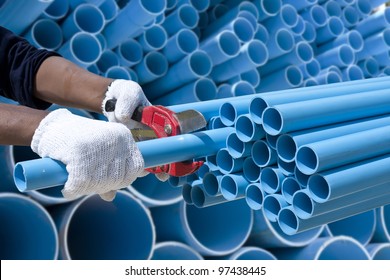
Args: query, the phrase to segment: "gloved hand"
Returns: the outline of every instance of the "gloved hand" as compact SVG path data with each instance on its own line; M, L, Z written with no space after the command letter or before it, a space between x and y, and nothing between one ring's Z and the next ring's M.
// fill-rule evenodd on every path
M74 115L66 109L59 109L51 112L43 119L34 133L31 145L32 150L42 157L49 157L60 161L65 164L69 175L62 192L65 198L74 199L84 195L93 194L100 194L102 198L109 201L114 199L116 190L123 188L131 184L144 171L144 160L128 128L120 124L90 119Z
M130 129L143 127L140 123L131 119L134 112L139 106L149 106L153 105L148 101L140 85L134 81L128 80L118 79L114 80L108 88L104 99L102 103L102 110L104 114L110 122L118 122L126 125ZM106 112L105 107L106 102L111 99L116 99L115 111L111 112ZM169 179L169 175L164 173L159 173L155 175L159 180L164 182Z

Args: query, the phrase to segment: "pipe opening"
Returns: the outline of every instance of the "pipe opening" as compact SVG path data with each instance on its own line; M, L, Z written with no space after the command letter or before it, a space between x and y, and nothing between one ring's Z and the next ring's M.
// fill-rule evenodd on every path
M249 184L246 190L246 201L249 207L254 210L259 210L262 208L264 197L264 195L259 184Z
M365 69L370 76L376 76L379 72L379 66L378 62L374 59L373 58L367 58L364 64L365 68Z
M298 219L292 210L284 208L279 212L278 219L278 223L283 232L287 234L288 235L292 235L298 232L298 223L299 225Z
M249 113L253 121L258 124L262 124L262 115L264 111L268 106L266 102L263 98L259 97L254 97L251 101L249 107Z
M286 52L290 51L293 49L294 45L294 39L290 32L288 30L284 29L280 29L276 34L276 42L278 47L282 50Z
M182 196L185 203L189 205L192 205L193 203L191 195L192 186L189 184L187 183L182 186Z
M119 51L122 57L126 60L130 62L135 64L141 61L142 60L143 52L141 45L136 41L132 39L123 42L119 47Z
M265 141L260 140L255 142L252 147L251 153L253 160L256 165L260 167L264 167L268 165L270 162L271 157L271 153L270 149L268 145Z
M292 162L287 162L283 160L280 158L279 157L277 161L278 165L278 166L283 174L287 176L294 174L296 165L294 161Z
M264 197L263 206L263 212L265 216L268 220L272 222L276 222L278 218L278 214L282 208L282 207L278 199L272 195L267 195Z
M212 173L206 173L203 178L203 184L205 192L210 196L214 196L218 194L219 190L219 183L217 177Z
M230 173L230 172L233 168L234 164L234 160L228 152L228 151L223 149L218 151L216 160L217 164L217 165L221 171L221 172L226 173Z
M221 120L224 125L228 126L232 126L234 123L237 116L237 113L234 107L231 103L226 102L222 104L219 111Z
M161 76L165 74L168 70L168 63L164 56L161 53L157 52L149 52L145 57L145 61L147 69L152 73L157 76Z
M243 169L244 177L246 177L248 181L253 182L255 182L259 180L261 171L260 167L256 165L251 157L247 157L244 161L243 165Z
M347 66L353 63L355 58L354 52L352 48L351 47L347 45L344 45L340 47L339 52L339 58L342 63L346 66Z
M284 134L279 137L276 144L276 149L278 153L279 156L285 161L290 162L294 160L296 154L297 148L297 146L294 140L290 135Z
M196 75L201 76L206 76L210 73L212 68L212 64L210 59L208 55L202 51L197 51L193 53L192 53L190 57L190 67L191 69Z
M319 26L323 26L326 24L328 16L327 15L325 10L322 6L316 5L310 9L310 14L313 21L314 22Z
M47 19L43 19L36 22L33 27L33 31L32 36L37 43L39 45L45 48L50 50L54 50L60 47L62 43L63 39L62 34L62 30L59 25L55 22Z
M302 146L304 147L300 147L296 155L296 163L299 170L305 174L310 175L314 173L318 170L319 166L319 160L314 150L309 147Z
M254 36L254 30L252 24L245 18L238 18L234 20L233 25L233 30L235 34L236 34L240 41L244 42L248 42L252 40Z
M266 15L271 16L276 15L280 10L282 6L282 4L280 0L262 0L264 1L259 1L259 3L261 6L260 8Z
M96 7L92 5L86 4L77 7L75 11L74 18L76 25L83 31L94 34L95 33L99 33L103 28L105 19L103 13Z
M345 21L346 21L347 25L352 26L356 24L359 20L359 17L354 8L350 6L346 6L343 10L342 14Z
M281 113L275 108L270 107L265 109L262 116L264 129L269 134L275 136L279 134L282 130L283 126L283 119Z
M233 157L238 158L242 156L245 150L245 143L238 138L237 133L230 133L227 139L227 148L229 152Z
M299 86L302 82L303 81L302 72L297 67L293 66L289 66L286 70L286 80L290 85L291 87L295 87Z
M218 44L219 42L219 46L223 53L229 56L234 56L238 54L240 49L240 43L238 39L234 33L227 31L221 33L219 39Z
M206 199L205 194L202 189L198 186L193 186L191 192L191 198L193 202L194 205L199 208L204 207Z
M249 43L248 48L248 54L251 61L251 62L257 66L263 65L266 61L268 58L268 52L266 46L261 41L255 40L253 40Z
M302 189L297 181L297 180L292 177L286 177L283 181L282 183L281 192L283 196L288 203L292 204L294 194L300 190Z
M358 80L364 79L364 75L361 69L353 64L346 69L348 77L349 81Z
M287 5L283 5L280 11L282 19L285 25L291 28L296 26L298 22L298 15L297 11L292 5L286 4Z
M371 3L369 1L365 0L356 0L356 6L360 13L364 16L369 15L371 13L372 9Z
M217 90L215 83L210 79L208 79L204 78L206 79L201 79L197 81L195 87L196 97L197 97L199 101L203 101L212 100L215 98Z
M335 16L340 17L342 11L341 7L339 3L335 1L328 1L326 4L326 10L329 16Z
M332 35L336 37L340 35L344 32L344 26L342 22L339 18L335 17L331 17L328 22L329 30Z
M297 45L297 54L303 63L307 63L311 61L312 60L314 55L312 47L307 43L306 42L302 42Z
M310 218L313 213L314 207L313 203L309 196L304 192L302 191L298 191L293 195L293 199L292 202L293 208L296 214L299 218L306 219Z
M147 11L153 14L158 14L162 12L166 7L166 1L156 1L144 0L140 0L140 5Z
M71 50L76 58L83 63L91 64L97 61L101 53L101 47L100 43L97 38L92 35L88 33L79 33L73 37L72 36L71 43Z
M199 43L198 38L194 32L188 29L183 29L179 31L177 38L177 44L182 51L186 54L190 54L191 53L197 49Z
M253 86L248 82L242 80L238 82L234 84L233 83L232 89L233 95L236 96L241 96L255 94L255 90Z
M237 197L238 191L237 185L233 178L232 178L229 176L223 176L221 180L221 192L223 196L226 200L233 200Z
M319 202L323 202L327 200L329 198L331 190L330 189L329 185L326 180L322 175L318 174L313 174L308 180L308 189L312 195L312 197L315 201Z
M360 33L354 30L353 30L349 32L347 36L348 44L356 51L361 51L363 48L364 42L362 37Z
M272 193L271 194L276 192L280 183L279 180L279 178L276 173L274 169L267 167L261 170L260 180L263 188L265 192L270 193Z
M148 29L144 32L145 40L150 46L150 47L154 49L158 49L163 48L167 40L167 34L164 29L160 26L159 25L155 25Z
M244 142L248 142L252 140L253 136L254 136L255 130L254 124L249 117L242 115L238 117L235 125L236 129L237 136L240 140Z
M182 5L179 9L179 16L182 23L186 28L191 29L195 27L197 25L199 18L198 14L195 8L189 5L185 4L186 5ZM150 1L148 2L152 2L154 1Z

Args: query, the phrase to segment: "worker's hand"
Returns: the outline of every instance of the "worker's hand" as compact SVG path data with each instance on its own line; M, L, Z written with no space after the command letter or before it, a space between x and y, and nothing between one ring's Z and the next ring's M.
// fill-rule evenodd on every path
M42 157L49 157L60 161L65 164L69 175L62 192L65 198L74 199L84 195L95 194L100 194L102 198L109 201L114 199L116 190L127 187L143 173L144 167L144 160L128 128L121 124L90 119L74 115L65 109L59 109L50 113L43 119L34 133L31 145L32 150Z
M130 129L140 126L140 123L135 121L131 119L135 110L140 106L148 106L152 105L148 100L145 95L140 85L133 81L129 80L117 79L112 82L108 88L104 99L102 103L102 109L104 114L110 122L116 122L121 123L125 125ZM105 107L106 101L112 99L116 99L115 110L111 112L106 112Z
M148 106L152 105L148 100L139 84L130 80L116 79L118 80L114 80L108 88L104 99L102 103L102 109L104 114L110 122L118 122L126 125L130 129L143 127L140 123L131 119L133 115L135 110L140 106ZM105 107L106 101L112 99L116 99L115 110L111 112L106 112ZM168 180L169 175L164 173L160 173L155 175L159 180L164 182ZM143 175L147 175L146 171Z

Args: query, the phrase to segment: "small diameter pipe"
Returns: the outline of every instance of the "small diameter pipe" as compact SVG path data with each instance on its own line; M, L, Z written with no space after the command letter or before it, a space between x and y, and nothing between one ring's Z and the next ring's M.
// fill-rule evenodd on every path
M314 58L308 62L303 64L299 66L300 71L301 70L303 78L307 80L315 77L320 73L321 69L321 67L317 59Z
M306 10L301 13L301 15L304 19L312 24L317 28L324 26L325 26L328 18L326 11L323 6L317 5L313 5Z
M294 48L294 43L295 45L294 38L292 32L285 28L281 28L275 32L275 36L271 36L267 43L268 57L269 59L273 59L289 52Z
M36 21L39 17L53 2L53 0L38 0L34 1L6 1L1 5L0 16L0 25L8 29L12 30L15 34L21 35L32 23ZM23 15L22 17L18 15Z
M104 16L105 20L105 24L115 19L119 11L120 10L116 1L117 0L104 0L99 6L99 8L102 12Z
M117 48L115 48L115 52L118 54L121 64L121 65L130 67L137 64L142 60L143 56L143 52L142 47L139 42L134 39L130 38L121 42Z
M333 16L328 18L327 23L326 25L317 29L317 33L316 42L318 44L322 44L326 43L339 36L344 33L344 26L342 21L341 19L335 16Z
M26 39L33 45L38 48L43 48L49 50L56 50L62 45L63 41L63 36L61 27L54 20L48 19L40 19L36 21L32 25L27 33L24 37Z
M260 210L262 209L265 195L262 187L260 183L252 183L247 186L245 194L245 198L248 205L251 209L256 210Z
M295 162L287 162L283 160L279 157L278 157L277 161L277 165L281 172L286 176L291 176L295 174L296 166Z
M294 27L298 24L298 15L297 11L295 7L289 4L285 4L283 5L282 5L278 14L270 18L269 18L262 22L262 23L267 29L270 34L272 34L278 30L282 28L290 29Z
M376 215L377 219L376 228L374 232L374 235L372 239L372 242L378 243L379 242L386 242L386 243L390 241L390 206L386 205L377 208L376 211Z
M287 177L285 178L284 178L281 184L281 193L284 198L284 199L288 204L292 204L293 202L293 198L294 194L300 190L301 190L302 187L294 177Z
M126 189L136 197L147 207L153 207L172 204L177 202L182 199L182 192L180 188L172 188L169 181L162 182L157 179L153 174L149 174L146 176L139 178L126 188ZM143 187L147 184L148 188ZM178 178L177 176L173 178Z
M308 181L310 177L309 175L304 174L295 166L294 172L293 175L302 188L307 188L308 184Z
M316 39L317 34L315 26L311 23L307 21L305 21L305 29L301 36L303 40L307 42L308 43L314 43Z
M329 169L356 162L362 160L382 155L390 152L390 137L388 137L390 130L390 126L385 126L383 127L377 128L333 138L301 146L298 150L296 156L296 163L299 170L305 174L310 175Z
M258 11L259 17L259 21L262 21L270 17L272 17L276 15L280 10L282 6L282 1L280 0L254 0L253 3L255 4Z
M244 158L234 158L230 155L228 150L225 148L219 149L216 155L216 164L218 167L218 169L221 173L226 174L235 173L241 171L242 171L243 166Z
M212 172L207 172L203 177L203 184L205 193L209 196L216 196L221 194L220 187L220 182L223 176L223 174L219 172L214 171Z
M200 186L196 185L197 186L192 186L191 191L191 199L193 203L194 206L198 208L203 208L217 205L219 204L228 202L221 194L214 196L210 196L205 193L204 189Z
M199 253L189 246L183 243L174 241L169 241L165 242L160 242L155 245L153 249L153 254L150 260L203 260L203 257Z
M300 36L304 33L305 29L305 23L304 19L300 16L298 16L298 23L291 29L293 32L295 36L295 37Z
M367 57L367 58L363 60L358 62L358 65L362 71L364 76L362 77L369 78L376 77L379 73L380 71L380 67L378 62L376 58L372 57Z
M298 233L294 235L288 235L283 232L277 223L271 222L264 217L263 211L254 211L254 220L252 229L246 244L249 246L255 246L263 248L277 248L294 247L298 247L305 246L311 243L318 238L323 230L323 226L303 232Z
M265 132L261 125L254 123L251 119L249 114L241 114L236 118L235 123L235 127L237 136L241 141L246 142L250 142L254 141L259 140L265 137Z
M283 208L289 205L288 204L287 202L281 194L268 194L264 196L263 207L263 212L265 217L271 222L277 222L278 216L279 211Z
M159 25L153 25L145 30L138 38L139 43L140 43L145 53L152 51L156 51L161 49L165 47L167 40L168 36L164 28Z
M219 108L219 115L222 123L226 126L233 126L236 122L237 118L241 115L246 114L248 111L248 104L247 99L244 99L240 100L236 100L236 102L228 102L230 101L223 102Z
M390 100L386 90L379 90L374 93L369 91L365 92L332 97L285 104L275 105L264 110L262 119L264 128L267 134L276 135L296 130L300 130L339 122L347 121L389 113L387 109L383 104L387 104ZM292 122L292 117L295 120Z
M235 57L239 54L240 48L240 42L237 36L232 31L224 30L216 35L215 37L212 37L206 40L201 43L200 48L201 49L208 53L213 64L215 66Z
M190 183L185 183L182 187L182 194L183 202L188 205L194 205L193 201L192 200L191 193L192 187Z
M388 26L390 22L390 9L386 8L378 11L360 22L355 26L355 29L365 38L371 35L379 32Z
M180 6L167 16L162 24L162 26L166 31L169 37L173 35L181 29L185 28L188 29L193 29L197 24L199 20L199 16L198 13L194 7L188 4L184 4Z
M357 31L355 30L351 30L346 33L345 33L334 40L322 45L318 47L318 52L321 53L328 51L336 47L341 45L346 44L352 47L352 49L356 52L363 50L364 42L362 35Z
M344 81L348 81L361 80L365 78L362 70L359 66L353 65L351 65L342 70L342 80Z
M188 29L181 29L175 34L170 37L167 41L165 46L162 50L162 54L163 53L167 59L169 63L174 63L178 61L196 50L199 46L199 40L196 34L192 30Z
M386 28L386 29L379 33L376 33L364 39L364 47L356 56L358 60L361 60L371 56L377 55L390 48L390 28Z
M148 96L148 98L152 100L162 96L166 93L181 87L186 84L199 78L208 76L210 74L212 67L212 63L208 54L200 50L196 50L173 65L169 68L165 76L145 85L143 87Z
M355 55L354 51L351 46L344 44L318 55L316 58L321 65L322 68L326 68L334 65L337 66L341 67L345 67L352 64L353 63L355 59Z
M261 168L257 165L254 162L252 157L246 157L243 164L243 174L246 180L253 183L258 182L259 182L261 173Z
M248 237L253 224L253 215L252 211L246 204L244 200L238 200L227 203L218 204L211 207L199 208L185 204L183 201L172 205L161 207L155 207L150 209L155 223L158 240L163 241L175 240L179 242L183 242L204 256L220 256L233 253L238 249L242 247ZM207 224L207 227L203 226Z
M258 73L257 69L253 69L246 72L241 73L240 76L241 80L247 82L253 86L253 88L255 88L259 85L261 80L259 72Z
M333 16L340 17L342 12L342 8L339 2L335 1L326 1L322 4L326 11L329 16Z
M214 81L219 82L223 81L228 80L239 74L261 66L265 64L268 59L268 52L267 48L264 43L258 40L251 40L251 41L242 45L239 54L235 57L225 62L214 67L210 75Z
M374 233L376 222L375 208L363 213L356 215L337 221L327 224L328 229L332 236L340 236L340 235L352 237L365 247L370 241Z
M136 72L130 68L122 66L113 66L109 68L108 68L106 72L105 71L104 76L113 79L122 79L131 80L136 82L140 81L138 80L138 76Z
M354 4L354 6L358 12L360 20L367 18L371 13L373 9L372 5L370 1L371 0L356 0Z
M60 259L102 259L106 260L111 259L117 260L122 259L149 259L152 254L152 250L155 243L155 230L152 218L148 209L128 192L122 191L118 191L115 198L112 202L108 203L104 201L97 195L88 196L82 199L69 204L54 207L51 211L59 232L60 252ZM93 212L94 219L90 218ZM108 222L111 227L106 227ZM133 213L130 217L127 213ZM106 243L106 247L101 245Z
M252 147L253 142L245 142L239 139L236 132L231 132L233 133L229 134L226 140L226 147L229 153L233 158L238 158L250 156Z
M385 155L380 157L348 165L338 169L334 169L313 175L309 178L308 185L308 189L310 192L313 199L317 202L322 203L329 200L337 198L350 193L362 190L371 186L385 183L389 181L388 170L387 166L380 164L387 164L389 160ZM359 174L359 178L357 178L352 174ZM341 178L345 179L342 181L337 181ZM358 173L352 173L354 172L360 172Z
M52 218L45 208L37 202L25 196L19 194L5 193L0 193L0 209L1 207L0 224L2 231L0 257L3 260L49 260L57 259L59 250L58 237L58 233Z
M279 168L271 167L266 167L261 170L260 181L262 185L263 190L268 194L273 194L280 193L282 182L285 178L286 177L281 171Z
M163 76L167 73L168 69L168 62L164 56L164 55L157 51L151 51L144 56L141 62L134 67L138 75L139 81L142 84L151 82Z
M288 0L284 0L284 3L287 3L293 5L297 10L298 11L304 10L305 9L316 4L317 4L318 0L306 0L300 1Z
M70 8L69 5L69 0L54 0L43 12L41 16L41 17L51 19L57 21L58 21L64 18L68 13Z
M83 67L89 66L97 62L99 59L102 51L100 42L94 35L84 32L79 32L72 36L58 51L62 56L80 66Z
M89 33L95 35L99 33L103 30L105 24L105 20L104 15L98 7L94 5L90 4L81 4L74 9L66 18L61 25L63 32L63 36L65 41L69 40L75 34L79 32L84 32Z
M303 80L302 74L300 69L297 66L292 65L273 73L262 78L261 84L258 86L257 91L260 92L267 92L286 89L294 88L298 87L302 84ZM273 82L277 79L278 83Z
M99 59L96 63L96 65L98 69L101 73L105 73L109 68L114 66L118 66L120 65L120 61L118 55L114 52L111 50L107 49L103 51L102 51L101 55Z
M349 29L353 29L353 28L359 21L359 13L357 9L353 6L347 6L342 9L341 19L345 27Z
M377 197L359 202L358 203L325 213L321 215L314 216L308 219L300 219L296 214L291 205L283 209L279 212L278 219L281 228L286 234L291 235L315 228L322 225L342 219L362 213L389 203L390 196L389 194L383 195Z
M251 151L251 156L254 163L261 168L269 166L274 165L276 164L278 155L277 154L275 150L269 145L268 141L262 140L258 140L253 143Z
M256 247L246 246L241 248L234 253L226 257L227 259L232 260L276 260L276 257L270 252L264 249Z
M291 161L295 160L295 156L298 148L306 144L342 136L367 130L378 128L385 126L390 122L390 115L385 115L372 118L367 118L365 119L326 126L319 129L315 128L310 130L304 130L281 135L278 139L276 148L279 156L286 161Z
M233 128L222 128L213 130L169 137L140 142L137 143L145 161L145 168L156 166L173 162L178 162L191 159L214 155L226 145L226 138L233 130ZM36 159L38 160L20 162L16 164L14 171L14 177L16 185L20 191L26 191L43 188L62 185L66 182L67 174L65 167L62 163L48 158ZM156 147L165 146L164 151Z
M243 198L245 195L246 188L249 183L248 181L243 174L244 173L236 173L234 174L225 174L221 179L220 184L220 188L222 196L227 200L230 201Z
M321 237L316 240L307 246L302 248L292 248L284 249L282 248L272 251L277 258L279 259L310 260L369 260L370 258L366 249L359 242L352 238L347 236L341 236L337 237Z

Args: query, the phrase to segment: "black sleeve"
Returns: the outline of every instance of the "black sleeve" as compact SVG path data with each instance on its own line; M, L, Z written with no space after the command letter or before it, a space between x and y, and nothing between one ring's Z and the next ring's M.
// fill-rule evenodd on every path
M58 53L36 48L23 38L16 35L10 31L0 26L0 94L16 101L20 104L34 108L45 109L51 105L51 104L36 98L33 96L35 84L35 76L40 66L45 59L51 56L59 56Z

